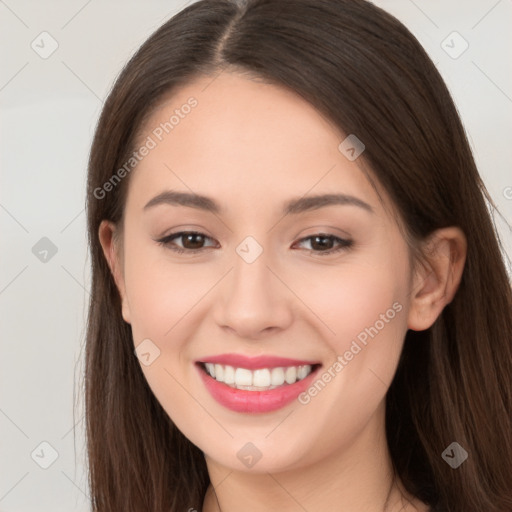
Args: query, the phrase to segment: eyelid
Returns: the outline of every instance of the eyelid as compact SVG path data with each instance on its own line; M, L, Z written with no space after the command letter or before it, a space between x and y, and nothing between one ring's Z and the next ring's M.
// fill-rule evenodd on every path
M214 238L202 232L195 230L186 230L182 230L171 233L160 238L155 241L165 246L169 246L170 242L176 239L182 238L186 235L199 235L207 239L213 240ZM195 253L204 250L209 247L204 247L199 249L185 249L179 248L184 252Z
M315 237L328 238L333 240L339 245L335 248L322 251L315 251L312 249L306 249L308 253L320 256L324 256L333 255L338 253L344 250L346 251L351 249L354 244L352 237L342 238L334 234L327 232L317 232L310 235L307 235L297 240L298 244L299 243L313 239Z

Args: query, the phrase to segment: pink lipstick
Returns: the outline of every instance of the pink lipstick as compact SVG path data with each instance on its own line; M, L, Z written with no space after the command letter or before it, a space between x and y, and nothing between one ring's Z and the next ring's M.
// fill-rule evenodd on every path
M309 387L317 375L321 364L317 361L293 359L273 356L267 356L249 357L237 354L225 354L216 356L209 356L196 361L196 366L207 389L215 400L225 407L236 412L253 413L262 413L274 411L284 407L292 402L304 391Z

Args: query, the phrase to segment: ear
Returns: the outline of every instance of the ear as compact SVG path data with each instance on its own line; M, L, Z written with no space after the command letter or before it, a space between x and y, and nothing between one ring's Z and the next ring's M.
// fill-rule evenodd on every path
M456 227L450 227L436 230L426 242L424 250L426 260L425 264L418 263L414 273L410 307L408 315L408 328L417 331L428 329L436 320L446 305L452 301L460 283L467 254L467 241L463 231Z
M101 246L119 292L122 304L122 315L124 320L128 323L130 323L130 315L128 302L126 296L126 291L121 258L121 252L114 236L117 228L115 224L110 221L103 220L100 225L98 233Z

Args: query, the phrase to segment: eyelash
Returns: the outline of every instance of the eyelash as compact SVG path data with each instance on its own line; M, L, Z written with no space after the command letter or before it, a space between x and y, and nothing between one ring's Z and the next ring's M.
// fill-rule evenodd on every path
M184 249L171 244L174 239L179 238L185 235L199 235L208 239L209 237L201 232L193 231L183 231L168 235L156 241L161 245L177 253L197 253L203 251L205 247L197 249ZM316 251L312 249L308 250L310 253L314 253L321 256L325 255L329 255L351 248L353 244L353 241L349 239L343 239L331 234L319 233L297 240L301 242L315 238L315 237L326 238L336 241L340 244L337 248L324 251Z

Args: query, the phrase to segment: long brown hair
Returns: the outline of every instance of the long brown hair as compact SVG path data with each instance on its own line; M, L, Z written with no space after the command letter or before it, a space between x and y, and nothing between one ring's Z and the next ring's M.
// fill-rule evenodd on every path
M353 133L366 144L361 160L391 197L405 226L408 239L418 243L438 228L458 225L467 236L468 252L460 288L431 328L421 332L408 331L397 372L387 395L386 432L394 469L408 491L430 505L440 505L450 512L503 512L512 510L512 296L504 262L505 254L491 216L495 206L480 177L458 113L441 76L415 37L395 18L365 0L203 0L190 5L160 27L135 54L118 77L106 101L95 134L89 161L87 209L92 268L92 289L87 329L85 383L87 451L93 511L105 512L150 512L200 510L209 479L203 453L176 428L147 385L134 351L131 328L122 318L120 297L99 243L98 230L101 220L122 221L129 175L107 189L103 187L130 158L140 129L152 109L179 86L204 73L212 76L226 69L245 73L294 90L345 133ZM440 455L454 441L469 453L468 459L455 470Z

